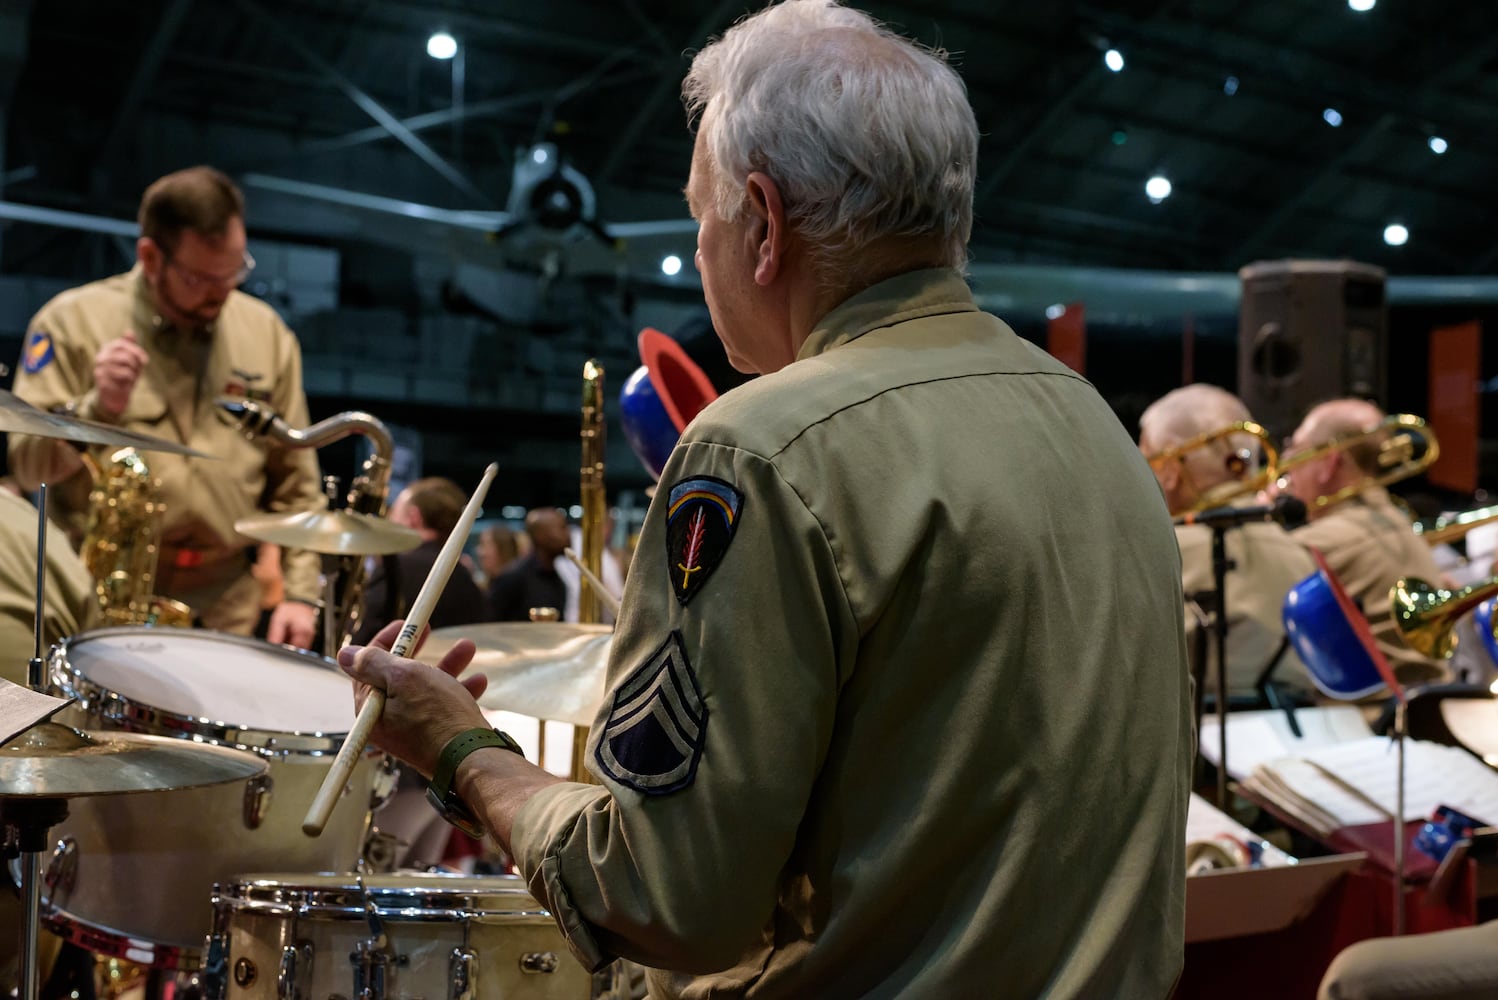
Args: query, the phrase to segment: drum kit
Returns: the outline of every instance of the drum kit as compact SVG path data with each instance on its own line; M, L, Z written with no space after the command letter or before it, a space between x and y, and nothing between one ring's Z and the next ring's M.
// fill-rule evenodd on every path
M39 953L42 927L97 956L150 970L164 997L589 997L600 984L569 956L554 922L515 875L477 877L427 872L376 872L368 862L375 814L395 788L393 762L374 752L362 754L319 837L303 833L302 814L326 777L355 720L348 681L333 659L213 631L138 626L96 629L64 639L43 658L39 626L30 686L64 700L26 717L53 716L19 731L0 727L0 825L9 875L22 890L20 997L40 996ZM607 627L518 623L462 629L481 649L476 666L491 678L484 705L587 726L601 702L610 631ZM249 518L235 525L247 537L328 554L365 556L402 552L420 543L416 534L377 518L344 510ZM39 410L0 389L0 430L95 444L194 454L189 448L134 432ZM438 633L421 653L429 660L454 640ZM9 693L41 698L0 680L0 710Z

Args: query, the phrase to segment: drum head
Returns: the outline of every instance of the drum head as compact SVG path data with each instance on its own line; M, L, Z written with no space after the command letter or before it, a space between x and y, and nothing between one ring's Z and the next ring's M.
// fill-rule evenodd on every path
M116 701L133 708L149 707L154 715L170 715L184 722L210 724L214 727L298 734L348 733L355 718L351 681L332 659L219 631L142 628L105 629L82 633L61 643L52 653L53 682L67 694L92 702Z

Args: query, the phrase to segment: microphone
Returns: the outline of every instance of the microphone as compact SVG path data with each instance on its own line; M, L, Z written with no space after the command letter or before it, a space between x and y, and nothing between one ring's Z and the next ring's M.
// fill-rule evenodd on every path
M1271 521L1278 523L1288 529L1294 529L1304 524L1307 518L1307 508L1303 501L1288 494L1280 494L1271 504L1244 506L1239 507L1226 505L1186 514L1173 520L1175 525L1189 525L1194 524L1222 528L1236 527L1244 524Z

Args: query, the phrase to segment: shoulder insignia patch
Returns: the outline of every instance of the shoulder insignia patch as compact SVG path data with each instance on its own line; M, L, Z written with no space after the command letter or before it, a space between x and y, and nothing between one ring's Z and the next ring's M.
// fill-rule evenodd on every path
M643 665L632 672L613 693L611 709L595 748L595 760L603 773L620 784L647 795L664 795L691 785L703 750L708 712L694 674L681 643L680 633L674 631Z
M55 351L52 339L48 333L42 330L35 330L28 335L23 351L22 364L23 371L28 374L36 374L54 359Z
M728 482L710 477L695 477L680 481L672 486L668 497L666 538L669 576L678 602L684 607L703 586L723 557L738 525L744 495Z

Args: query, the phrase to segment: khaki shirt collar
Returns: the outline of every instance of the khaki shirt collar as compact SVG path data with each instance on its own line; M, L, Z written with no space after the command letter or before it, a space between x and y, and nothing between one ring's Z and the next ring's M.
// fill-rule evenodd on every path
M819 321L798 352L797 360L807 359L855 339L872 330L924 316L979 311L970 290L957 270L936 268L908 272L878 283L856 294L836 307Z

